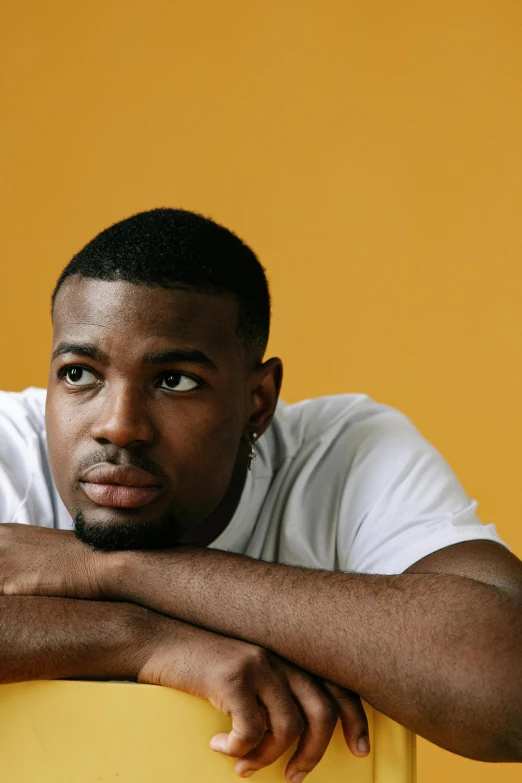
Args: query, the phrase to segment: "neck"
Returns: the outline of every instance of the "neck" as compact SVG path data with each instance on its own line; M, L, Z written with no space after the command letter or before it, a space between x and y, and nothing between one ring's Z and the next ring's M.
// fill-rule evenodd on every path
M244 487L247 475L248 447L241 442L230 483L223 498L212 513L187 533L180 542L181 545L187 545L199 547L206 547L223 532L231 520L238 506Z

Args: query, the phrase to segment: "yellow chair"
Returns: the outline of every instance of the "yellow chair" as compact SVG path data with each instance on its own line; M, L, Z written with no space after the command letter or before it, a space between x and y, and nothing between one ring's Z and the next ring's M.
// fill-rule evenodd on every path
M210 738L216 733L230 730L230 720L205 701L169 688L131 683L79 681L35 681L0 686L0 782L7 783L236 783L241 780L234 772L235 760L212 751L208 745ZM325 756L307 778L312 783L349 781L353 783L415 783L415 735L363 702L369 723L371 752L364 760L354 757L346 746L339 723ZM292 750L272 765L255 773L251 780L261 783L284 783L284 770Z

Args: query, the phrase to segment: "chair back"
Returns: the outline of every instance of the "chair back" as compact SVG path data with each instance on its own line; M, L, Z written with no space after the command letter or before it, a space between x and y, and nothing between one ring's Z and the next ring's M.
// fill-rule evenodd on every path
M215 752L208 747L213 734L230 731L230 719L207 702L191 695L164 687L124 682L70 681L60 680L25 682L0 686L0 782L5 783L219 783L237 783L240 779L234 771L236 760ZM353 756L346 746L339 722L325 756L307 778L307 783L415 783L415 735L363 702L369 724L371 753L363 759ZM280 760L253 775L256 783L285 783L284 769L293 751L289 750Z

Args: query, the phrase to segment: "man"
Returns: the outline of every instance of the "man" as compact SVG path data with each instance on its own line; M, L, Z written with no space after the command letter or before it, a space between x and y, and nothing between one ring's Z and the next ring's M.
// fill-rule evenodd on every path
M232 732L212 738L212 748L237 758L236 771L244 778L277 758L300 738L286 771L287 783L298 783L319 761L340 715L348 746L355 755L366 755L367 727L359 696L393 719L444 748L470 758L496 762L522 761L522 564L500 540L493 525L483 525L448 465L402 414L363 395L336 395L286 406L279 398L283 367L279 358L263 359L269 333L270 299L264 271L252 251L231 232L196 214L162 208L136 215L102 232L70 261L53 293L53 342L48 389L1 394L0 415L0 532L1 614L0 627L0 675L3 682L52 677L133 678L190 691L233 717ZM310 360L320 370L320 356Z

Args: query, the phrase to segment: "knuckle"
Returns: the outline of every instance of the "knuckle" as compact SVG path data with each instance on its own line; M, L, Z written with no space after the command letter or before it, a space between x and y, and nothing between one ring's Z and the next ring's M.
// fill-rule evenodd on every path
M248 679L246 671L242 669L232 668L234 669L226 669L218 674L216 678L217 686L219 691L229 694L245 694L248 690Z
M252 748L258 745L264 736L264 728L260 725L253 724L243 728L238 734L240 740L243 745L249 748Z
M281 736L284 741L292 742L296 737L301 735L305 728L305 721L299 713L288 716L283 725L281 731Z
M339 705L340 706L345 709L350 709L354 712L358 712L364 715L364 711L360 696L356 692L337 686L333 687L330 683L328 689L331 694Z
M233 686L237 685L239 680L241 679L240 674L237 669L228 667L220 670L215 673L215 678L220 687L226 687Z
M310 720L316 723L329 725L337 721L338 714L338 710L333 703L325 699L318 699L307 709L307 714Z
M233 690L250 690L255 676L260 670L270 670L270 664L267 651L262 648L252 645L250 649L243 651L216 674L216 680L221 687Z
M261 647L256 646L252 646L248 651L246 655L245 665L257 668L259 667L266 668L270 663L269 658L268 651Z
M330 686L337 699L342 703L348 705L354 705L361 706L361 700L359 695L353 691L337 686L334 687Z

